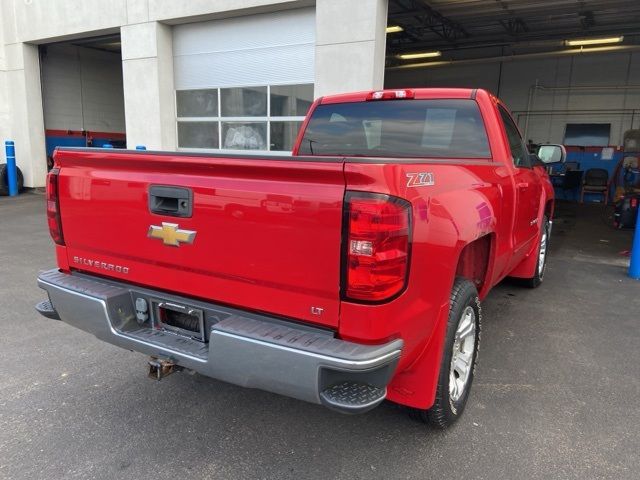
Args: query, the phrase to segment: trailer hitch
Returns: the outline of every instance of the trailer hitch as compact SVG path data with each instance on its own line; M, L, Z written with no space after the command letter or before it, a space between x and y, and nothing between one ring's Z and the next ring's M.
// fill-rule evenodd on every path
M149 368L148 377L158 381L167 376L175 372L183 370L181 369L183 368L175 364L172 360L155 357L151 356L148 362Z

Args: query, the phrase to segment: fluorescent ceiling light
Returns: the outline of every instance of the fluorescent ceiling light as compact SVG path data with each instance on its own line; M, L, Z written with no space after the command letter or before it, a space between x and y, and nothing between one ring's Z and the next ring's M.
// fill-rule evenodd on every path
M390 26L386 27L386 33L396 33L401 32L404 30L401 26L395 25L394 26Z
M432 51L430 52L419 52L406 54L402 54L398 55L398 58L405 60L417 59L424 58L433 58L442 56L440 51Z
M566 43L569 46L587 46L604 44L617 43L621 43L625 37L621 36L615 36L617 37L597 38L586 39L572 40L567 40Z

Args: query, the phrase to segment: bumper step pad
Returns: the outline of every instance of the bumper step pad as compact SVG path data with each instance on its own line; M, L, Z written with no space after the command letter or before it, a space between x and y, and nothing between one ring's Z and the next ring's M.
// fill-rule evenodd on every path
M58 313L55 309L50 301L46 300L36 304L35 308L40 314L47 318L56 320L60 320Z
M386 396L386 388L382 388L367 384L351 381L344 381L327 388L320 393L320 397L325 405L331 408L337 409L343 412L348 412L359 413L373 408L383 401Z

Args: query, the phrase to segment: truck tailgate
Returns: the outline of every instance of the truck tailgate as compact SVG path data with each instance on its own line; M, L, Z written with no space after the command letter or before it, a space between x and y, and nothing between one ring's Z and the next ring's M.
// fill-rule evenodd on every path
M202 156L193 155L62 149L56 152L55 161L60 168L59 179L60 212L70 268L222 303L299 319L330 327L338 325L342 207L345 188L342 159L300 160L294 158ZM191 217L178 217L150 212L149 193L151 186L184 187L192 193ZM196 233L190 242L183 230ZM166 244L176 242L176 229L179 237L178 246ZM150 228L158 233L150 235Z

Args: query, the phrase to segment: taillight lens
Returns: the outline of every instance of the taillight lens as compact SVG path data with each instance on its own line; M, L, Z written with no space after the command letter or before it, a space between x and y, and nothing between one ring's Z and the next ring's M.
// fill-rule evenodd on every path
M411 221L411 210L410 203L404 200L386 195L349 192L345 200L345 234L343 276L343 297L353 300L371 302L379 302L388 300L402 292L406 284L409 268Z
M59 202L58 179L59 168L54 168L49 173L47 177L47 217L50 234L55 243L59 245L64 245L64 241L61 222Z

